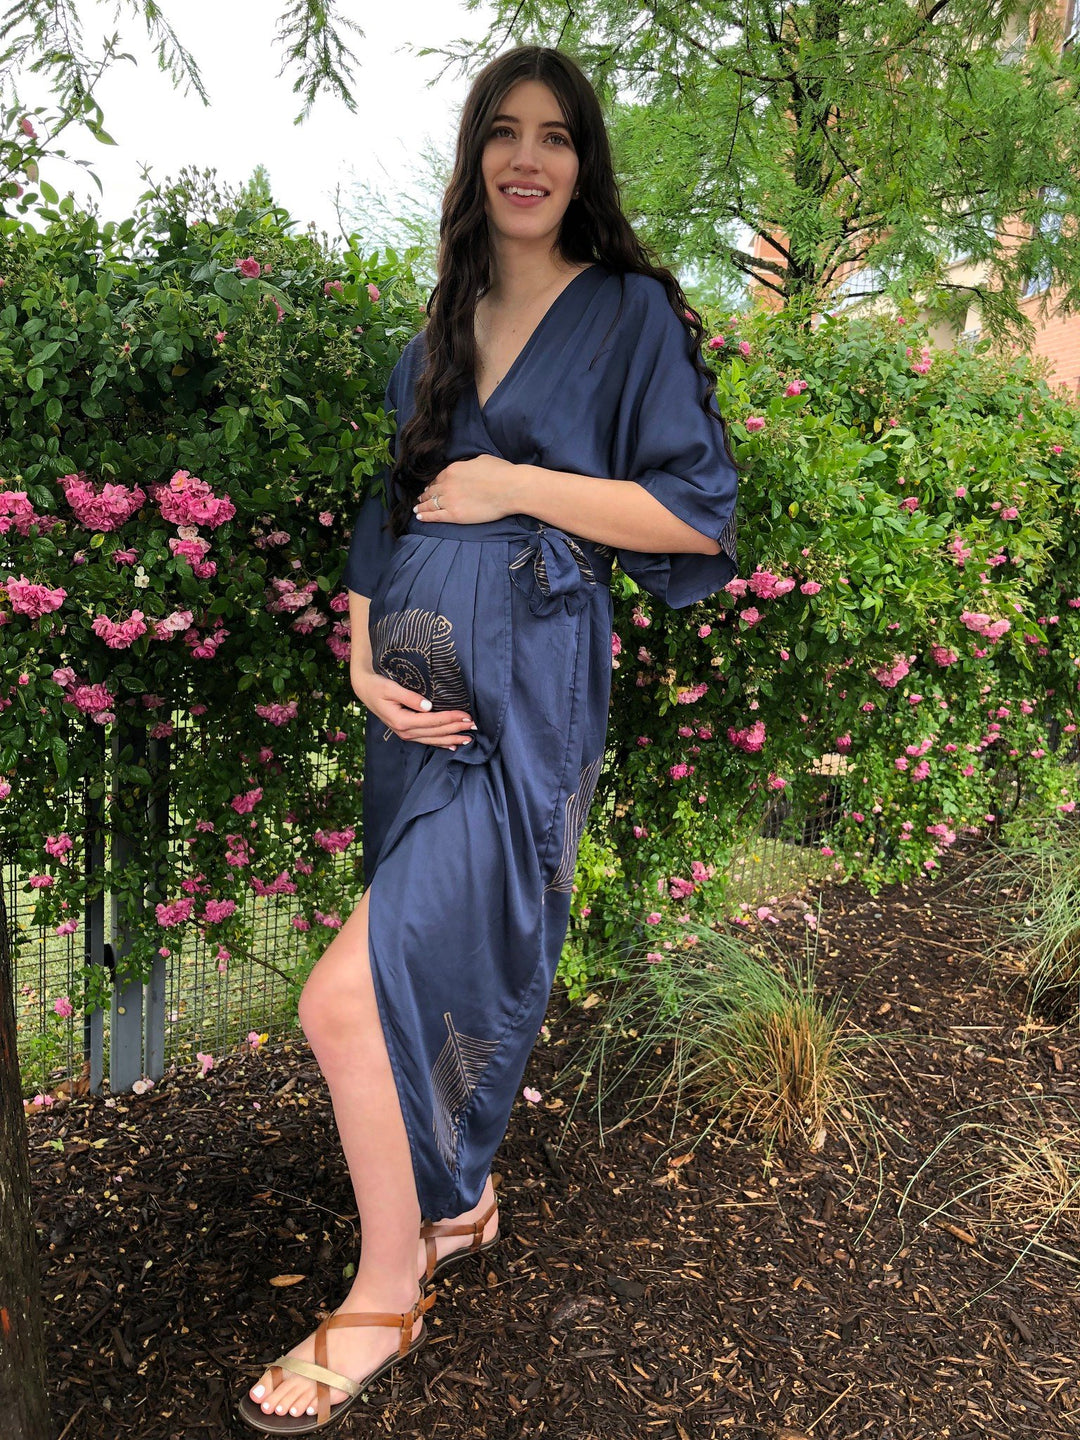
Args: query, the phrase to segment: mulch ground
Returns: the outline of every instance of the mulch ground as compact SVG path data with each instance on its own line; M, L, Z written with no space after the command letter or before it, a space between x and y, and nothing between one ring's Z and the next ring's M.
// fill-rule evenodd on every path
M706 1118L661 1108L603 1137L583 1102L564 1129L577 1084L567 1060L593 1031L603 1007L573 1010L557 997L525 1078L544 1095L539 1105L518 1104L496 1167L501 1179L503 1243L440 1280L429 1346L373 1389L334 1434L475 1440L546 1436L561 1440L766 1440L922 1440L1052 1440L1080 1433L1080 1249L1075 1235L1029 1232L989 1227L983 1190L962 1199L982 1133L969 1129L913 1178L963 1114L991 1126L1066 1115L1078 1096L1078 1034L1026 1022L1013 966L986 960L987 895L971 879L971 857L953 856L932 887L894 887L875 898L851 885L824 892L817 954L822 992L846 997L853 1024L885 1039L861 1053L862 1087L879 1120L877 1150L831 1135L820 1153L789 1153L766 1164L759 1146L715 1131L695 1147ZM342 1274L359 1249L355 1213L326 1093L306 1046L300 1042L219 1062L205 1080L192 1070L167 1075L148 1095L74 1100L30 1120L38 1224L42 1236L54 1418L62 1440L196 1440L247 1433L231 1416L235 1396L266 1361L295 1343L348 1289ZM806 925L791 908L776 933L802 954ZM617 1093L604 1108L608 1125L620 1114Z

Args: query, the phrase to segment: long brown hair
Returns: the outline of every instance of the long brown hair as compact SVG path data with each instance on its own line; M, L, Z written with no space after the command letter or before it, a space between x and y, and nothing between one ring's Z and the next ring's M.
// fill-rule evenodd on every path
M563 217L557 242L561 255L570 264L600 263L620 275L637 272L661 280L675 311L688 329L688 355L707 383L702 406L722 424L724 448L733 466L738 469L722 423L708 404L715 391L715 379L700 356L704 332L700 317L691 309L676 278L640 242L622 212L606 128L598 98L584 73L565 53L553 48L523 45L492 60L476 76L463 107L452 176L443 197L436 284L427 300L426 360L416 382L413 414L397 434L391 480L391 531L396 537L404 532L420 491L445 465L444 453L454 408L464 389L473 383L476 361L474 323L475 303L491 284L489 232L481 160L491 125L509 89L525 80L541 80L556 96L579 159L578 198L571 200Z

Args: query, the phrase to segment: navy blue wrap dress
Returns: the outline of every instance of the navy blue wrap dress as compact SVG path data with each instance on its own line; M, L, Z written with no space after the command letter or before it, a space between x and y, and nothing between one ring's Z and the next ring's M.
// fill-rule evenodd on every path
M604 754L611 681L612 602L608 583L614 558L651 595L676 608L718 591L733 576L736 475L722 444L720 424L700 407L705 385L688 356L688 334L657 279L594 265L576 275L551 304L512 366L483 406L472 383L459 398L446 451L446 463L487 453L520 463L641 484L684 521L723 544L719 554L618 552L522 514L473 525L412 520L396 541L386 528L386 499L372 494L359 508L345 572L346 587L368 598L373 668L432 700L434 709L462 708L478 725L471 744L450 749L401 740L368 712L362 808L364 874L369 893L369 953L375 993L410 1147L421 1212L428 1221L458 1214L477 1204L547 1007L567 927L577 851ZM425 342L422 332L409 342L390 378L386 400L401 427L410 415Z

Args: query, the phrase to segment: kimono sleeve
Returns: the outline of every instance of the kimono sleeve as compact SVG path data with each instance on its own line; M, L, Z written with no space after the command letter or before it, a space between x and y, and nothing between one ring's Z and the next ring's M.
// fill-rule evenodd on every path
M389 515L389 498L386 492L389 485L389 466L373 477L373 483L383 480L377 494L370 491L362 502L355 521L342 581L347 589L370 599L374 595L395 543L395 539L388 527ZM398 408L398 383L399 367L395 367L387 387L384 406L387 411ZM390 442L391 455L395 454L395 442L392 436Z
M619 408L614 453L623 466L614 473L641 485L684 522L720 543L718 554L641 552L617 549L620 566L641 587L673 608L681 608L719 591L736 574L735 513L738 474L725 450L722 423L713 397L708 415L701 405L707 383L690 360L688 332L672 308L662 285L648 277L645 289L646 301Z

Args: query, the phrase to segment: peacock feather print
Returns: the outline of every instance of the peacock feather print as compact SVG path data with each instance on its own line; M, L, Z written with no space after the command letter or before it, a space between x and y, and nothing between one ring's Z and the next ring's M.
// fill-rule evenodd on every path
M497 1042L478 1039L455 1030L450 1011L442 1015L449 1034L430 1072L433 1092L433 1131L440 1154L451 1172L455 1169L462 1117L481 1075L497 1046Z
M563 838L559 867L544 890L569 892L572 888L576 865L577 852L588 811L600 773L602 757L597 757L582 768L577 789L566 799Z
M431 701L434 709L469 709L470 698L452 637L453 624L446 616L418 608L401 611L392 611L380 617L371 628L373 668L410 690L423 695ZM382 738L387 740L393 732L387 727Z

